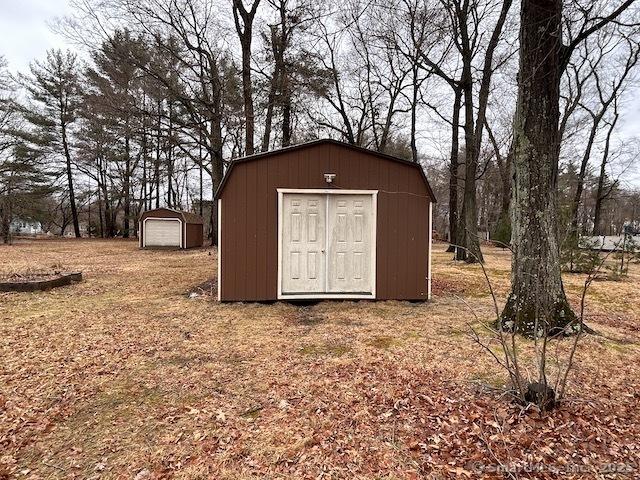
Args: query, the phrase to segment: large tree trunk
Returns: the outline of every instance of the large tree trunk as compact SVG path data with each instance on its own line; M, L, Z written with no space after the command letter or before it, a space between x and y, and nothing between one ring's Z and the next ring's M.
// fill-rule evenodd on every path
M452 252L456 251L455 245L458 245L457 231L459 219L458 216L458 180L459 158L459 136L460 120L461 98L462 93L460 89L456 89L455 93L452 118L452 136L449 169L449 240L451 245L447 251Z
M514 183L512 191L512 237L513 245L511 291L501 318L502 326L526 335L558 333L577 319L569 305L563 288L559 257L558 208L558 194L559 132L558 128L562 46L561 39L562 0L523 0L521 11L520 42L520 65L516 114L514 124L514 156L513 161Z

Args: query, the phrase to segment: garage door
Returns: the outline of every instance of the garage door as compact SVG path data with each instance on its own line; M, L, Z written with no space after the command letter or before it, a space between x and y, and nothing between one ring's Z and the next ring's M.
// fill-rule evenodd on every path
M373 196L369 194L346 194L284 193L282 197L281 224L281 294L309 298L335 298L339 296L356 297L373 296L375 280L375 209Z
M181 247L181 223L179 219L146 219L144 229L145 227L144 242L146 247Z

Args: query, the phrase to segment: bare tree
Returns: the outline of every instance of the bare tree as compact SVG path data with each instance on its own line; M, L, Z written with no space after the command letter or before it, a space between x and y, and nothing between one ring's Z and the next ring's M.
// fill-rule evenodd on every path
M486 4L464 0L450 0L443 3L447 16L453 45L462 66L459 79L455 80L443 72L441 66L427 55L421 56L425 65L450 84L462 90L463 111L465 140L464 189L461 214L455 241L466 248L456 250L456 258L471 263L484 260L480 248L477 224L478 222L476 185L481 147L492 77L499 63L494 60L512 2L511 0L505 0L497 4ZM483 40L482 30L487 30L486 24L495 18L488 41L484 46L480 66L473 65ZM478 79L473 78L476 67L481 73ZM477 95L474 87L478 86Z
M625 60L621 70L614 78L604 80L598 66L607 52L613 50L617 52L616 45L610 43L618 43L610 40L612 35L597 35L597 49L592 49L596 51L596 61L587 60L592 73L595 86L596 106L591 106L585 101L581 101L580 105L589 115L591 122L588 136L580 165L576 189L571 207L571 225L569 238L572 243L577 244L579 235L579 222L578 218L581 200L583 195L585 176L595 142L606 114L619 96L625 85L633 68L637 65L640 54L640 49L638 44L627 38L622 38L622 43L626 44ZM607 136L609 142L612 130L611 125L609 125Z
M232 0L234 22L241 46L242 64L243 98L244 102L246 154L251 156L254 152L254 144L255 126L251 64L251 47L253 39L253 24L260 0L253 0L249 9L245 8L242 0Z

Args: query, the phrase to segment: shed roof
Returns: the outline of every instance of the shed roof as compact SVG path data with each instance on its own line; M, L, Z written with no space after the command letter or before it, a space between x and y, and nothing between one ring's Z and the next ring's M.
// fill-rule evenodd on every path
M171 212L179 216L188 224L204 224L202 217L199 215L191 212L175 209L164 207L156 209L148 210L142 213L141 218L152 217L154 212L162 210L166 211Z
M388 160L405 164L416 168L419 172L426 186L433 203L437 201L433 191L430 186L423 169L420 164L406 160L390 155L340 141L326 138L302 143L282 148L254 154L236 159L230 162L229 166L215 194L214 199L218 199L225 187L235 165L239 163L244 163L287 152L323 144L332 144Z

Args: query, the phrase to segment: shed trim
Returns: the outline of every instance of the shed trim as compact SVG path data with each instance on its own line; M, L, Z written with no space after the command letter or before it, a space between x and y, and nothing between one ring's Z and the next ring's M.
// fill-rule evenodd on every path
M222 199L218 199L217 204L218 211L217 214L217 273L218 276L217 281L218 285L217 290L217 298L220 303L222 297L221 293L222 287L222 260L221 262L222 254Z
M417 163L380 152L332 139L319 139L265 152L255 154L235 159L230 162L221 182L214 195L214 199L218 199L222 193L232 172L235 165L239 163L244 163L295 150L323 144L332 144L382 158L407 165L418 169L429 194L431 202L438 202L427 179L424 171L421 165Z
M376 256L377 248L377 202L378 190L321 189L303 189L277 188L278 201L277 218L278 223L277 234L278 259L277 260L277 300L285 300L330 299L376 299L377 269L377 260ZM316 293L282 294L282 244L283 222L282 211L283 213L283 196L288 193L317 194L326 194L328 199L330 194L344 194L371 195L372 199L372 222L371 259L370 266L372 278L372 288L370 294L346 293ZM325 253L325 290L326 286L328 255ZM329 235L328 228L325 228L325 236ZM325 239L325 249L328 248L328 243ZM217 200L221 203L221 198Z
M432 241L433 229L433 223L432 225L433 217L433 205L431 202L429 205L429 214L428 229L429 227L428 236L428 247L430 251L428 258L428 276L427 280L428 284L428 292L427 299L431 301L432 293L432 247L433 239Z

